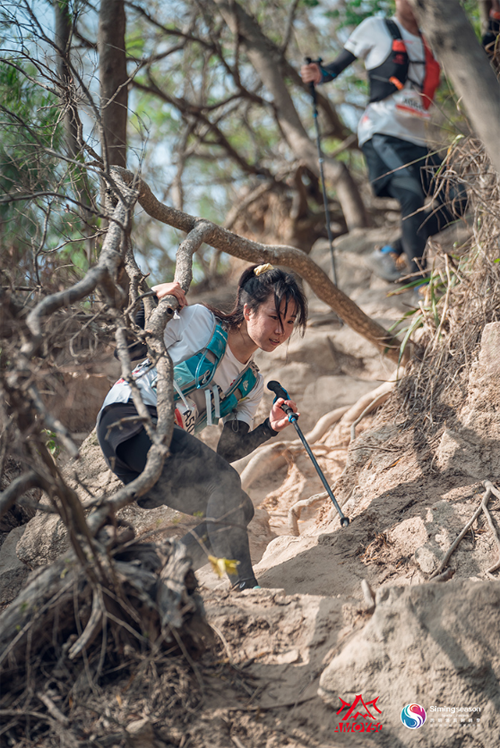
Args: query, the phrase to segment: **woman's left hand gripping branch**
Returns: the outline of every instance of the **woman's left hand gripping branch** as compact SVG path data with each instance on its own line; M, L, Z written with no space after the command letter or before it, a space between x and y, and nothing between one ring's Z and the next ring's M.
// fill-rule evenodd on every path
M155 291L159 300L167 296L173 296L179 301L179 310L188 305L188 302L182 288L178 282L174 280L174 282L163 283L152 287L152 290Z
M269 417L269 422L272 429L278 432L284 429L289 423L288 417L280 407L285 404L292 408L293 411L296 412L297 416L301 416L297 411L297 406L295 402L291 400L285 400L282 398L278 398L273 404Z

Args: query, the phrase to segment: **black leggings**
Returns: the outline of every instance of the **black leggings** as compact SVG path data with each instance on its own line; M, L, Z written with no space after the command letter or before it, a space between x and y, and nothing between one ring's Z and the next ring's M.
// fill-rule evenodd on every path
M224 459L196 438L175 426L170 448L170 454L165 460L162 472L155 486L136 502L145 509L166 505L181 512L204 517L204 521L184 536L181 541L188 547L195 570L207 562L207 551L215 557L239 560L237 575L228 575L232 583L255 579L251 563L247 527L254 514L253 504L248 496L242 489L239 474ZM108 411L98 427L98 436L109 463L117 476L125 483L131 483L144 469L151 442L144 429L116 446L116 460L109 453L109 442L104 446L107 431L113 416Z
M391 136L375 134L372 139L363 145L363 151L367 160L370 181L376 195L393 197L400 203L402 218L402 246L410 265L410 273L416 273L423 269L422 258L428 237L432 236L442 230L465 212L467 201L465 190L461 185L439 190L436 200L438 206L430 213L422 211L427 197L432 195L436 187L436 175L441 163L440 158L425 147L416 145Z

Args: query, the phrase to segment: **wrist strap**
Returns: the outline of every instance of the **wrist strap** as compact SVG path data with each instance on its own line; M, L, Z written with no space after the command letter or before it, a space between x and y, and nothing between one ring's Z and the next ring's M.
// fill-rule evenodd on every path
M491 9L489 13L489 17L498 21L500 21L500 11L497 11L493 9Z

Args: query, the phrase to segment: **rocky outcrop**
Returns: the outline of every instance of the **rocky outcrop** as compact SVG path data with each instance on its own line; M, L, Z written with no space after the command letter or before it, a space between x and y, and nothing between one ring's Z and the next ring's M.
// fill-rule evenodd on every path
M0 606L7 604L15 598L28 576L29 570L27 566L20 561L16 553L16 546L24 532L24 527L20 526L13 529L7 536L0 549Z
M500 673L498 610L500 603L500 587L493 581L476 582L463 581L444 584L427 584L414 586L383 588L377 592L375 613L366 626L352 637L339 654L335 656L321 676L319 695L336 710L342 706L339 697L351 703L357 694L362 694L365 703L378 697L377 705L381 712L376 719L383 723L383 731L377 735L377 744L388 747L417 745L426 748L448 748L460 733L468 735L463 745L480 746L494 746L500 728L498 680ZM415 703L423 706L427 714L426 721L420 729L409 729L403 725L400 716L404 706Z
M102 374L73 371L67 371L46 376L43 383L44 395L44 400L51 413L55 416L73 433L89 432L95 425L97 415L104 399L109 391L110 381L106 375Z
M500 477L500 390L498 386L500 379L500 322L494 322L486 325L482 334L480 351L469 377L468 397L461 411L457 424L453 424L453 428L446 428L436 452L435 464L443 472L466 474L476 478L494 480Z

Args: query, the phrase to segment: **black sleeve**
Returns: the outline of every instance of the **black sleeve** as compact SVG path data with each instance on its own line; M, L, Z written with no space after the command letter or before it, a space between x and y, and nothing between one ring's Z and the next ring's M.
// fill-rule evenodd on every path
M337 57L334 61L326 65L320 64L320 69L323 77L321 83L328 82L335 79L345 69L358 58L346 49L344 49Z
M264 422L251 431L249 431L249 425L242 421L236 420L232 420L224 424L223 430L217 446L217 453L221 456L228 462L234 462L249 454L262 444L279 433L271 428L268 417Z
M490 17L487 31L482 38L482 45L488 55L488 56L492 57L494 55L497 38L499 34L500 30L500 20Z
M144 359L147 355L147 346L143 343L139 341L130 340L130 335L127 336L130 341L128 347L129 356L132 361ZM134 322L143 330L145 326L145 309L143 301L141 300L134 317ZM116 349L113 357L118 358Z

